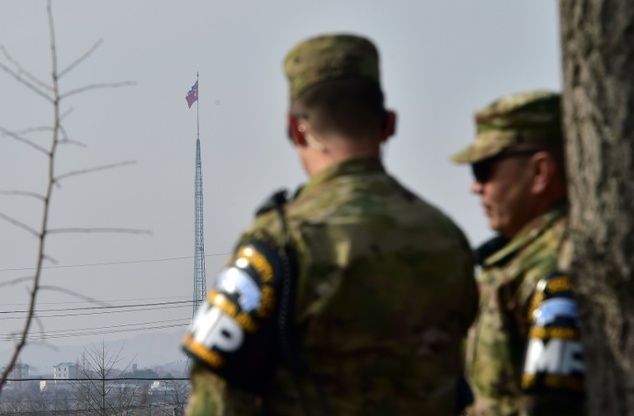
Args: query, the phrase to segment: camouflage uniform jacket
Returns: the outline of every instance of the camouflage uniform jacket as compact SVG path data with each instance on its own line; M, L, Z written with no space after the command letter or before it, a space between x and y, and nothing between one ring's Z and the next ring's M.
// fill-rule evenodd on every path
M563 242L566 217L566 207L561 204L525 226L519 234L497 251L485 258L478 281L481 296L479 317L469 334L467 354L468 379L475 393L475 404L469 415L523 416L530 415L583 415L580 396L573 394L583 386L573 385L572 393L566 389L555 394L527 394L526 388L530 381L525 373L525 359L527 355L527 345L533 333L534 325L531 318L537 305L544 297L536 294L540 281L547 283L550 276L558 276L557 282L565 281L566 291L557 294L570 295L570 284L566 276L558 271L558 255ZM574 340L579 341L578 327L574 324L565 329L572 331ZM574 376L572 384L577 383L578 377Z
M454 411L456 386L462 370L461 341L475 317L478 300L471 253L463 233L448 217L404 188L385 172L378 159L354 159L328 168L314 176L284 208L292 247L297 254L298 270L295 309L295 320L301 331L301 356L311 369L326 400L329 415L452 415ZM193 389L188 411L189 415L303 415L297 389L304 392L304 404L313 414L319 415L320 402L315 384L310 377L295 374L283 367L277 370L265 394L259 397L237 389L200 365L195 365L192 373ZM275 211L262 212L238 242L238 246L254 238L276 246L283 244L284 237Z

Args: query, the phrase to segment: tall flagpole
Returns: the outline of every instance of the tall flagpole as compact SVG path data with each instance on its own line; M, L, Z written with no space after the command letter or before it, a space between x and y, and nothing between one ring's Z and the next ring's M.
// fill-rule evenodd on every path
M199 132L199 89L198 80L199 76L197 71L196 91L197 121L196 156L195 175L195 238L194 249L195 253L194 260L194 277L193 300L193 316L195 316L198 309L203 303L207 295L206 282L204 243L203 208L203 192L202 169L200 145Z
M199 138L199 83L198 85L199 78L199 74L197 71L197 78L196 82L197 88L197 98L196 102L197 110L197 141Z

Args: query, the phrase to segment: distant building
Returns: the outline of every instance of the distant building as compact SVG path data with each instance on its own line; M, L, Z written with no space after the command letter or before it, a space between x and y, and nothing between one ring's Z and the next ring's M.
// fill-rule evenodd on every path
M28 379L29 375L30 366L28 364L24 364L18 361L14 366L11 372L9 372L7 379L17 381ZM2 367L2 372L6 371L6 367ZM14 381L7 381L7 384L10 384Z
M54 367L53 378L56 380L65 380L74 379L78 378L79 372L79 367L77 363L63 362Z

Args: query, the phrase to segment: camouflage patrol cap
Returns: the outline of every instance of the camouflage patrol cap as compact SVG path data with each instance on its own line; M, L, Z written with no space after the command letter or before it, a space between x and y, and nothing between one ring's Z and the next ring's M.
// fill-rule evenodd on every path
M542 90L536 90L502 97L474 115L477 129L477 135L473 142L466 148L452 156L451 160L456 163L475 163L494 156L511 146L562 146L563 140L560 105L560 94Z
M365 38L349 34L330 34L311 38L301 42L289 51L284 60L284 71L289 81L291 99L297 98L308 88L328 80L344 78L365 78L375 82L380 86L379 61L378 51L372 42Z

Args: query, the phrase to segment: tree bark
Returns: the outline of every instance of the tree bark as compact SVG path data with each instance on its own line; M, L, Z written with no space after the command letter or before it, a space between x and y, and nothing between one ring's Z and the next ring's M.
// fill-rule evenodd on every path
M587 375L588 415L634 415L634 133L634 0L560 0L561 41L563 61L563 103L570 210L570 273L578 291Z

